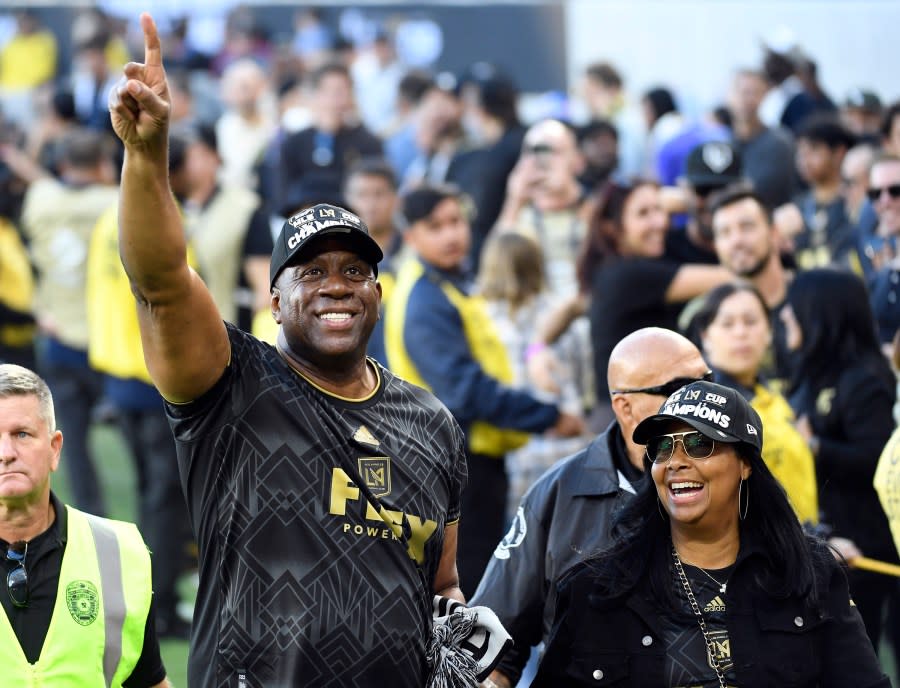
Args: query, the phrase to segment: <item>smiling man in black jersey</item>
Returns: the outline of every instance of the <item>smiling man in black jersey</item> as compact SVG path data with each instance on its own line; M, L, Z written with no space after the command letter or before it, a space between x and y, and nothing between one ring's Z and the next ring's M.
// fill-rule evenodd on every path
M165 399L178 450L180 473L200 551L200 580L189 664L189 685L290 686L423 686L428 674L424 650L431 630L431 601L433 593L462 599L455 565L460 493L466 481L464 437L450 414L432 395L397 378L364 355L378 312L381 291L376 279L381 252L358 217L341 208L320 204L290 217L277 240L271 261L272 313L280 328L275 348L223 322L204 283L188 266L183 228L165 176L170 102L155 24L144 14L145 63L125 65L125 77L109 98L113 125L125 146L120 214L120 250L137 302L145 357L153 380Z

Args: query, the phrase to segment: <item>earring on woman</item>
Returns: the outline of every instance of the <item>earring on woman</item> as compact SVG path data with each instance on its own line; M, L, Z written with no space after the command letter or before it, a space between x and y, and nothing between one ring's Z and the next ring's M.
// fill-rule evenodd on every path
M749 483L746 492L746 500L743 499L744 494L743 490L743 486L746 482L744 478L741 478L739 485L739 517L742 521L746 519L749 507Z
M656 505L657 503L657 509L661 519L665 522L666 518L662 508L661 505L661 501L657 495Z

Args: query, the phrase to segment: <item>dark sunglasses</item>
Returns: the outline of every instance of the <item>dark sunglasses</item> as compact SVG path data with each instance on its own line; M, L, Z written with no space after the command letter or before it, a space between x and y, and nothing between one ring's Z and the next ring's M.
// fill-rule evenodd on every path
M647 442L646 451L648 457L654 464L665 464L669 462L674 454L676 443L680 441L687 456L692 459L699 460L707 459L714 453L717 441L704 435L698 431L686 431L686 432L666 434L652 438Z
M886 191L893 200L900 198L900 184L895 184L884 187L878 188L869 188L866 193L870 201L874 203L881 197L882 193Z
M15 607L21 608L27 606L29 599L28 577L24 562L27 554L27 541L18 541L9 545L6 555L6 561L13 561L16 565L7 575L7 587L8 593Z
M532 145L527 145L523 147L523 153L538 156L546 156L554 154L556 151L553 147L548 144L536 144Z
M610 394L626 394L641 393L669 397L683 387L692 383L702 381L711 382L713 379L713 371L707 371L701 378L687 377L677 377L661 385L649 387L628 389L610 390Z
M721 185L695 185L693 189L697 196L702 198L706 198L714 193L719 191L725 188Z

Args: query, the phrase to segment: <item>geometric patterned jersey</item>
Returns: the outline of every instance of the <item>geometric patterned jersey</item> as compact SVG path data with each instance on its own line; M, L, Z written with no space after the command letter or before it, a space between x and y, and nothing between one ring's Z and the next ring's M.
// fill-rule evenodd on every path
M426 637L430 637L432 584L442 552L444 528L459 518L459 497L466 480L465 439L449 411L430 394L375 365L380 379L375 393L363 401L347 400L323 391L290 368L274 348L228 325L232 359L223 377L202 398L184 405L166 404L178 450L179 470L199 548L200 583L194 615L188 686L292 687L423 686L427 675L424 657Z

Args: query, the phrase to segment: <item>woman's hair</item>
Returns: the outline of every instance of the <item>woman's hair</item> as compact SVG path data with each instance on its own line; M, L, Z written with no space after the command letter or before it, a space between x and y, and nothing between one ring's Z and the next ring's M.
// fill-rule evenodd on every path
M480 294L487 299L507 302L513 313L545 290L547 285L542 252L540 246L531 238L515 232L505 232L489 236L482 252L477 280Z
M783 598L791 595L810 596L813 602L817 601L815 573L808 541L782 487L753 447L740 443L732 445L738 456L746 460L753 470L741 490L747 495L738 499L746 499L746 518L740 521L741 538L756 543L763 548L763 566L756 574L756 585L768 595ZM591 560L591 567L605 596L617 597L629 592L643 575L648 576L653 596L661 603L676 609L678 604L672 576L672 546L669 517L660 503L650 469L651 464L645 455L645 474L637 486L637 495L617 513L612 528L613 544Z
M602 264L621 255L619 245L623 230L623 217L628 200L636 190L645 186L658 187L655 182L638 179L626 185L609 182L598 191L598 202L590 219L586 238L576 266L578 283L581 291L590 291L592 274Z
M739 279L733 282L724 284L709 291L703 299L701 305L691 319L686 333L688 337L696 346L702 350L702 336L716 318L724 301L736 293L745 292L752 294L758 301L766 319L767 324L769 324L769 310L762 296L756 287L750 283Z
M799 272L787 289L787 303L791 306L802 331L802 341L792 383L795 388L803 380L813 380L817 386L827 386L845 367L873 354L878 354L872 358L888 365L881 353L873 314L865 285L856 275L830 267Z

